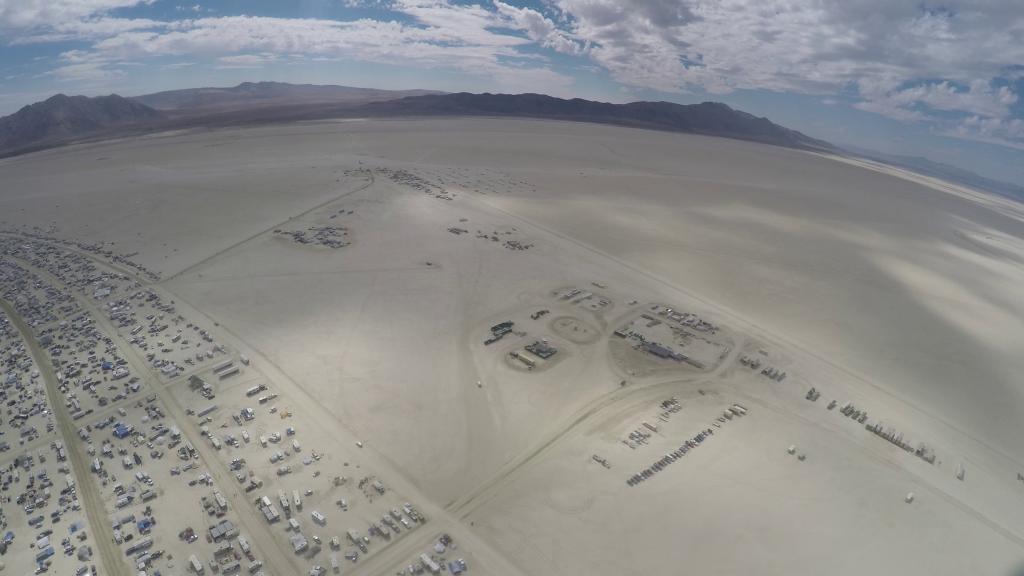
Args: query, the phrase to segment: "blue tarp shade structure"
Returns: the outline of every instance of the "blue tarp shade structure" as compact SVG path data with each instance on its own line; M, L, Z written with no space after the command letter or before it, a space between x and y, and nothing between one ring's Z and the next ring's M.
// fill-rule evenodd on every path
M126 426L123 424L119 423L114 426L113 432L114 436L120 439L123 439L131 433L131 427Z

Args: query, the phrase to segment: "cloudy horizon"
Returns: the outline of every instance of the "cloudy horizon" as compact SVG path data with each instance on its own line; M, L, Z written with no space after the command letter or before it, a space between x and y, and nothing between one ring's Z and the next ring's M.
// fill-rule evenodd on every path
M4 47L0 115L56 93L137 95L163 90L266 80L390 88L485 92L536 92L609 101L666 100L683 103L716 100L833 142L891 153L924 156L1014 183L1024 182L1024 6L1012 1L923 3L870 0L795 2L784 0L531 0L477 0L308 0L292 3L226 0L194 3L155 0L0 0L0 34Z

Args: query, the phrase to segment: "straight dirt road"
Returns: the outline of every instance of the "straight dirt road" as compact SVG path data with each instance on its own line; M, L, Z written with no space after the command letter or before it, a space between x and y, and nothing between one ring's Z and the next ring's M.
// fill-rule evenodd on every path
M159 396L172 420L178 423L183 435L196 449L202 462L234 509L243 529L248 533L255 547L265 555L264 562L271 574L290 574L302 572L301 568L294 559L295 555L278 539L274 538L246 496L231 479L227 463L209 453L209 444L203 437L193 418L189 418L181 406L137 351L128 346L119 346L133 373L141 378L151 390ZM118 332L104 314L88 299L69 291L100 328L112 338ZM71 433L65 434L66 444L81 451L81 446L72 428L63 401L51 399L57 410L63 410ZM63 283L57 277L22 260L23 265L57 287ZM100 526L109 526L101 498L97 503L103 519ZM82 470L89 478L87 459ZM119 550L115 549L114 558L119 558ZM49 363L39 362L40 366L49 366ZM33 344L36 339L30 338L28 343ZM106 540L113 542L111 533Z
M77 495L86 513L92 533L92 543L98 551L106 572L112 576L132 576L127 563L121 560L121 550L115 545L109 521L100 492L89 469L89 460L77 435L75 427L57 387L58 380L48 357L41 348L31 330L8 302L0 300L0 306L7 314L12 324L21 334L43 378L49 402L54 412L55 418L75 474L78 479Z

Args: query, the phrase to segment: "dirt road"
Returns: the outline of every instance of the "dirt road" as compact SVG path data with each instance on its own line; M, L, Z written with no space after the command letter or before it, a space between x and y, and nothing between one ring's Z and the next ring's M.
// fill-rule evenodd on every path
M77 436L76 428L65 405L64 400L57 387L58 380L49 358L40 347L33 333L9 303L0 300L0 306L8 315L13 326L21 333L46 385L46 392L78 483L77 490L78 498L86 513L92 533L91 543L97 550L107 573L113 576L129 576L133 574L126 562L122 560L122 554L118 546L114 544L113 535L100 491L89 469L89 458Z

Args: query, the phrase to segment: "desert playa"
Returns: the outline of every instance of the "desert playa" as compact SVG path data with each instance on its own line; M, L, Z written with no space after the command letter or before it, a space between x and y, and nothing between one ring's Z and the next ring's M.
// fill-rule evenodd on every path
M201 533L228 520L261 553L238 560L270 574L302 573L340 559L343 574L392 574L432 565L471 574L1009 574L1024 562L1024 353L1024 209L1011 201L877 164L749 142L582 123L516 119L446 118L300 123L214 130L190 130L61 148L0 160L0 273L6 317L25 314L40 322L3 323L3 349L17 350L36 405L47 399L59 420L92 409L69 426L78 489L94 493L74 515L93 539L114 537L97 524L122 510L115 483L160 487L147 516L158 515L150 546L172 552L152 560L167 573L190 573L189 556L208 567L231 565L220 547L222 526L207 543L180 537L186 525ZM69 339L85 373L116 357L140 386L103 404L79 382L57 378L44 337ZM111 438L110 419L137 432L163 421L196 451L181 460L170 447L142 448L147 476L121 469L133 436ZM4 473L21 453L57 450L43 433L0 455ZM30 534L15 539L6 571L31 565ZM19 274L33 274L31 298L14 299ZM99 471L89 466L108 443L117 455ZM101 550L130 574L129 556L115 548Z

